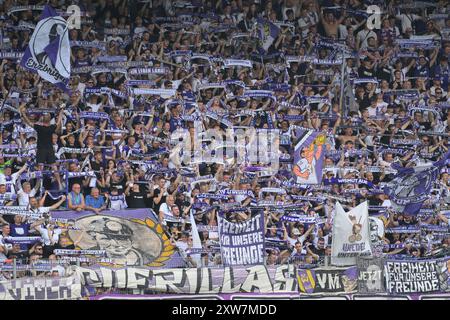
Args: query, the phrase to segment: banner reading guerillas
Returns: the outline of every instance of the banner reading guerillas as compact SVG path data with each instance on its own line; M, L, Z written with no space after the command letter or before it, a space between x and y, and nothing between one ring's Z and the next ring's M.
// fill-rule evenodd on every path
M221 251L223 262L223 264L227 266L232 265L251 265L264 264L264 213L258 213L247 221L239 223L228 222L224 217L219 214L218 220L219 224L219 231Z
M295 277L295 267L291 265L283 265L276 267L258 265L249 267L201 268L171 268L165 269L135 268L130 267L121 269L103 268L89 268L77 267L76 272L80 278L81 285L85 287L104 288L140 289L147 293L159 293L198 294L252 292L256 293L295 292L299 291Z

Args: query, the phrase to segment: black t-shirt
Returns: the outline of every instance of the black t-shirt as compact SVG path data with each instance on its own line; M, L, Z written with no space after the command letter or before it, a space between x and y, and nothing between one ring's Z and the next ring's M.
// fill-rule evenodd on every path
M361 111L368 108L371 104L370 99L368 95L369 94L364 94L363 98L361 99L358 98L357 102L359 105L359 110Z
M37 134L37 149L53 149L52 138L52 134L55 133L56 129L56 125L44 126L39 125L35 125L32 127L36 130Z
M146 207L145 200L145 193L141 192L130 192L130 194L126 199L128 206L128 208L144 208Z
M385 80L388 82L390 82L391 78L391 71L388 67L382 66L377 69L377 78L380 80Z
M112 189L113 187L117 188L119 195L123 194L125 189L125 181L123 180L119 182L112 182L111 180L110 185Z
M22 262L26 261L29 257L29 255L28 251L24 250L26 251L21 251L17 253L8 253L8 258L11 259L15 257L18 260Z
M359 77L375 77L375 72L373 68L371 69L369 69L363 66L361 66L360 68L359 66L358 73Z
M105 167L103 163L102 162L98 163L96 161L92 161L90 162L91 166L91 169L96 172L95 173L98 180L99 179L101 178L101 176L99 172L101 168L105 169Z
M310 245L309 248L313 253L320 256L324 256L325 254L325 249L321 249L317 248L313 245Z
M155 199L157 199L161 191L160 189L156 189L154 190L153 203L153 210L157 213L159 213L159 209L162 204L166 202L166 196L162 196L160 201L157 205L155 202Z

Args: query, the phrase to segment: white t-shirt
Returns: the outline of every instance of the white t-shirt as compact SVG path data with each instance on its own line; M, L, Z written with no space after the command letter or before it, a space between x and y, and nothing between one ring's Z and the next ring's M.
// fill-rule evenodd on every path
M182 241L176 241L176 244L177 248L178 248L184 252L185 251L188 249L188 244L186 242Z
M98 112L99 109L102 105L102 103L97 104L91 103L86 103L87 106L92 108L93 113L94 112Z
M309 27L318 23L318 18L316 13L314 12L310 12L304 17L300 17L298 20L298 25L302 30L302 37L306 37L309 31Z
M293 250L291 254L291 257L298 255L298 252L295 250ZM302 255L306 255L307 253L307 251L306 250L302 248L300 254Z
M340 24L339 27L339 38L340 40L344 40L347 39L348 33L347 26L342 24Z
M306 238L305 235L301 235L303 236L300 236L296 239L290 238L288 235L288 240L292 246L296 246L295 245L296 242L300 242L302 245L303 247L303 242L304 242Z
M7 250L8 251L12 249L12 244L8 243L5 243L4 238L2 234L0 234L0 245L6 248ZM5 254L4 253L0 253L0 261L2 261L6 259L7 258Z
M36 193L36 190L34 189L31 190L30 193L25 193L21 187L17 194L19 207L20 206L28 206L29 204L29 199L30 197L34 197Z
M172 212L171 211L171 210L167 204L168 203L163 203L160 207L160 209L159 210L163 212L166 215L173 216Z
M387 108L388 105L389 104L383 101L379 102L377 102L376 106L379 112L385 112Z
M370 30L366 30L364 29L360 31L359 31L356 37L360 45L360 49L364 49L367 48L368 44L367 41L370 37L374 37L376 41L377 39L377 35L374 31Z
M121 199L117 200L111 200L110 203L111 203L110 208L112 210L120 210L124 209L128 207L125 199Z
M377 107L369 106L367 110L368 110L369 116L376 116L377 112Z
M388 208L392 206L391 200L387 199L385 200L384 200L381 206L385 207L389 207Z
M49 246L47 245L52 245L51 240L53 240L55 244L58 242L60 234L62 233L62 230L59 228L54 229L53 232L51 239L50 237L47 229L41 226L39 229L39 232L43 240L44 244L44 245Z

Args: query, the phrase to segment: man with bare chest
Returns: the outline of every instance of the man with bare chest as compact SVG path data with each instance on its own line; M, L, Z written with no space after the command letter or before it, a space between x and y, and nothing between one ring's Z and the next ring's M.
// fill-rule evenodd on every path
M335 15L331 12L329 11L325 13L321 10L320 16L322 24L324 28L325 33L327 37L337 39L338 37L338 32L339 26L345 18L345 11L342 11L340 19L336 19Z

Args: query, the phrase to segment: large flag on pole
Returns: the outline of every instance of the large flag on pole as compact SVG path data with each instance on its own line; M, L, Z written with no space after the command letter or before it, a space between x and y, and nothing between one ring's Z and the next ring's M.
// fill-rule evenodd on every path
M357 257L365 257L370 258L372 255L372 251L370 239L370 233L368 207L368 201L362 203L348 212L345 211L339 202L336 202L336 211L333 222L332 248L331 259L331 264L339 266L355 265Z
M397 174L391 182L384 187L384 193L389 195L392 205L395 211L411 215L417 214L420 210L424 201L428 199L431 190L434 182L436 182L442 167L446 164L446 160L450 157L450 153L447 153L442 159L431 164L407 168L402 167L396 164L390 165L397 170Z
M42 78L56 85L64 90L69 91L67 86L70 76L70 44L69 40L68 27L66 20L57 14L51 6L46 5L38 23L30 39L28 46L25 51L21 62L21 66L33 72L37 72Z

